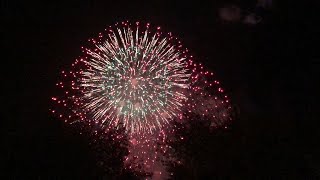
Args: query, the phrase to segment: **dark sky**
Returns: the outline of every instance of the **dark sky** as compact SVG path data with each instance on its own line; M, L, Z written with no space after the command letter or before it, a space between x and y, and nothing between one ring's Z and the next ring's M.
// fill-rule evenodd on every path
M227 3L235 4L248 10L254 9L255 1L242 1L174 2L167 0L156 0L151 3L118 1L106 1L102 3L90 0L80 2L76 1L63 2L29 1L24 2L1 0L1 28L2 70L4 81L3 88L10 93L3 94L2 123L1 121L3 144L1 151L5 159L0 161L5 165L1 172L5 172L12 177L29 175L42 177L80 174L89 176L95 172L95 163L86 141L82 137L70 132L61 122L49 115L50 99L55 93L55 85L60 71L72 63L74 59L80 55L80 47L86 44L87 39L98 34L107 26L123 20L140 20L161 26L164 31L172 31L191 50L195 57L215 73L236 105L240 108L240 117L234 122L234 143L241 144L241 152L237 155L245 162L240 164L245 170L245 176L261 176L266 175L295 177L320 176L320 163L315 155L319 150L317 127L315 121L315 88L317 72L319 67L319 57L316 51L317 45L315 35L319 27L314 23L316 18L315 9L316 3L305 5L291 2L289 6L275 1L272 8L267 11L260 24L251 26L241 23L227 23L218 18L218 9Z

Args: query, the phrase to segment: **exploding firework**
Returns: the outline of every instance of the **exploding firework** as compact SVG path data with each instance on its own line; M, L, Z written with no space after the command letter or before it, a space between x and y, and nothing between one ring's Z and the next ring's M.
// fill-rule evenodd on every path
M121 26L117 25L115 29L106 29L107 33L106 37L100 33L98 40L90 39L94 46L91 48L83 48L84 56L77 60L73 65L79 67L69 73L73 77L71 81L71 89L77 92L63 101L71 101L74 115L80 120L98 124L106 128L124 126L127 133L150 132L160 129L172 119L181 115L181 110L187 98L184 89L189 88L190 72L187 63L190 59L182 48L181 44L169 33L166 37L161 33L159 26L153 34L149 28L148 23L144 31L137 22L134 28L128 23L122 23ZM62 81L58 85L64 86Z
M171 146L166 143L170 141L175 141L176 124L182 123L199 116L201 119L208 120L212 127L222 126L230 120L230 103L222 88L211 72L205 71L202 65L193 62L192 56L188 55L188 50L183 48L180 42L171 33L165 34L160 32L160 28L151 29L149 24L143 26L139 23L131 24L127 21L106 29L106 33L99 33L98 39L89 39L90 47L82 48L84 54L74 62L70 71L62 71L62 81L55 84L64 90L63 94L51 99L57 104L51 111L66 122L71 123L76 123L85 128L105 132L101 139L114 139L122 149L125 143L128 149L128 154L123 157L125 165L128 169L158 177L168 177L165 165L166 162L175 161L173 155ZM172 121L180 122L173 125ZM125 132L118 133L119 129ZM117 135L111 136L112 132Z

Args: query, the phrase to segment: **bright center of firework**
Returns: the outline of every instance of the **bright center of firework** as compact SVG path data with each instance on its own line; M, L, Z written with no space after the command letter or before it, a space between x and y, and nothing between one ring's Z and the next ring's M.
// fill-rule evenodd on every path
M133 88L136 88L138 84L138 80L134 78L132 79L131 80L131 84Z
M91 57L86 61L88 67L82 73L81 85L84 89L85 106L96 122L104 124L116 126L120 124L125 125L127 132L150 131L161 128L171 118L178 116L181 111L182 103L186 98L183 89L188 88L190 75L187 70L185 58L172 46L168 42L166 38L161 39L156 33L153 37L148 37L148 31L139 34L138 28L134 33L130 28L121 30L119 28L117 33L110 34L108 39L104 42L96 44L96 51L87 50L87 54Z

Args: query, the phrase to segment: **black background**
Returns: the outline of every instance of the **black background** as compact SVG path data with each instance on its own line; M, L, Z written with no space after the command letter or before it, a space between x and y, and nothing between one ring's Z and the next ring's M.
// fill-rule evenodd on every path
M241 23L227 23L218 18L218 9L227 3L233 3L247 10L254 9L255 1L179 1L159 0L142 2L136 1L91 1L27 1L1 0L1 71L3 82L1 86L6 92L1 95L2 112L1 123L2 152L3 156L1 174L12 177L32 176L41 178L79 175L86 178L95 174L96 166L91 150L84 138L71 131L61 122L51 116L48 110L51 104L50 99L55 93L55 85L59 72L70 65L80 54L80 47L86 44L88 38L95 36L107 26L123 20L140 20L161 26L164 31L171 31L191 50L195 57L217 75L233 101L240 109L240 117L235 120L232 131L235 156L230 168L220 175L239 179L246 177L286 177L293 179L320 176L318 156L319 148L319 135L316 124L316 79L319 66L318 45L316 38L318 31L316 11L319 4L315 3L304 4L291 2L287 4L282 1L274 1L273 7L267 12L260 24L252 26ZM220 173L213 168L212 172L218 177ZM219 161L223 167L223 161Z

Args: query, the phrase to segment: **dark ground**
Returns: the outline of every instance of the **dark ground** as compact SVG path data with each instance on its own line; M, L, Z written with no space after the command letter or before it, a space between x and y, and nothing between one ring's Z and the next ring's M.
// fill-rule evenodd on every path
M254 26L237 23L223 23L217 15L217 10L227 1L203 2L190 2L154 1L150 3L117 1L100 3L93 1L46 2L1 0L1 36L2 88L10 93L2 93L1 136L2 167L0 173L11 178L31 176L39 178L76 176L84 178L102 174L97 168L87 141L83 137L72 132L64 125L48 113L50 98L54 93L55 85L59 71L69 65L80 53L80 47L85 44L88 38L94 36L108 25L124 20L145 20L161 26L163 30L171 31L180 38L196 57L217 74L234 103L240 107L241 113L234 123L229 137L224 140L217 140L216 146L221 148L211 156L227 157L213 162L203 162L214 176L228 176L234 179L258 179L262 177L275 177L286 179L297 179L320 178L319 145L319 131L316 122L316 88L319 64L318 42L315 35L319 33L316 12L320 4L314 3L305 5L292 2L288 5L275 1L271 10L267 12L262 22ZM254 7L256 1L233 1L238 5L249 9ZM220 147L218 143L230 145ZM232 153L227 149L232 147Z

